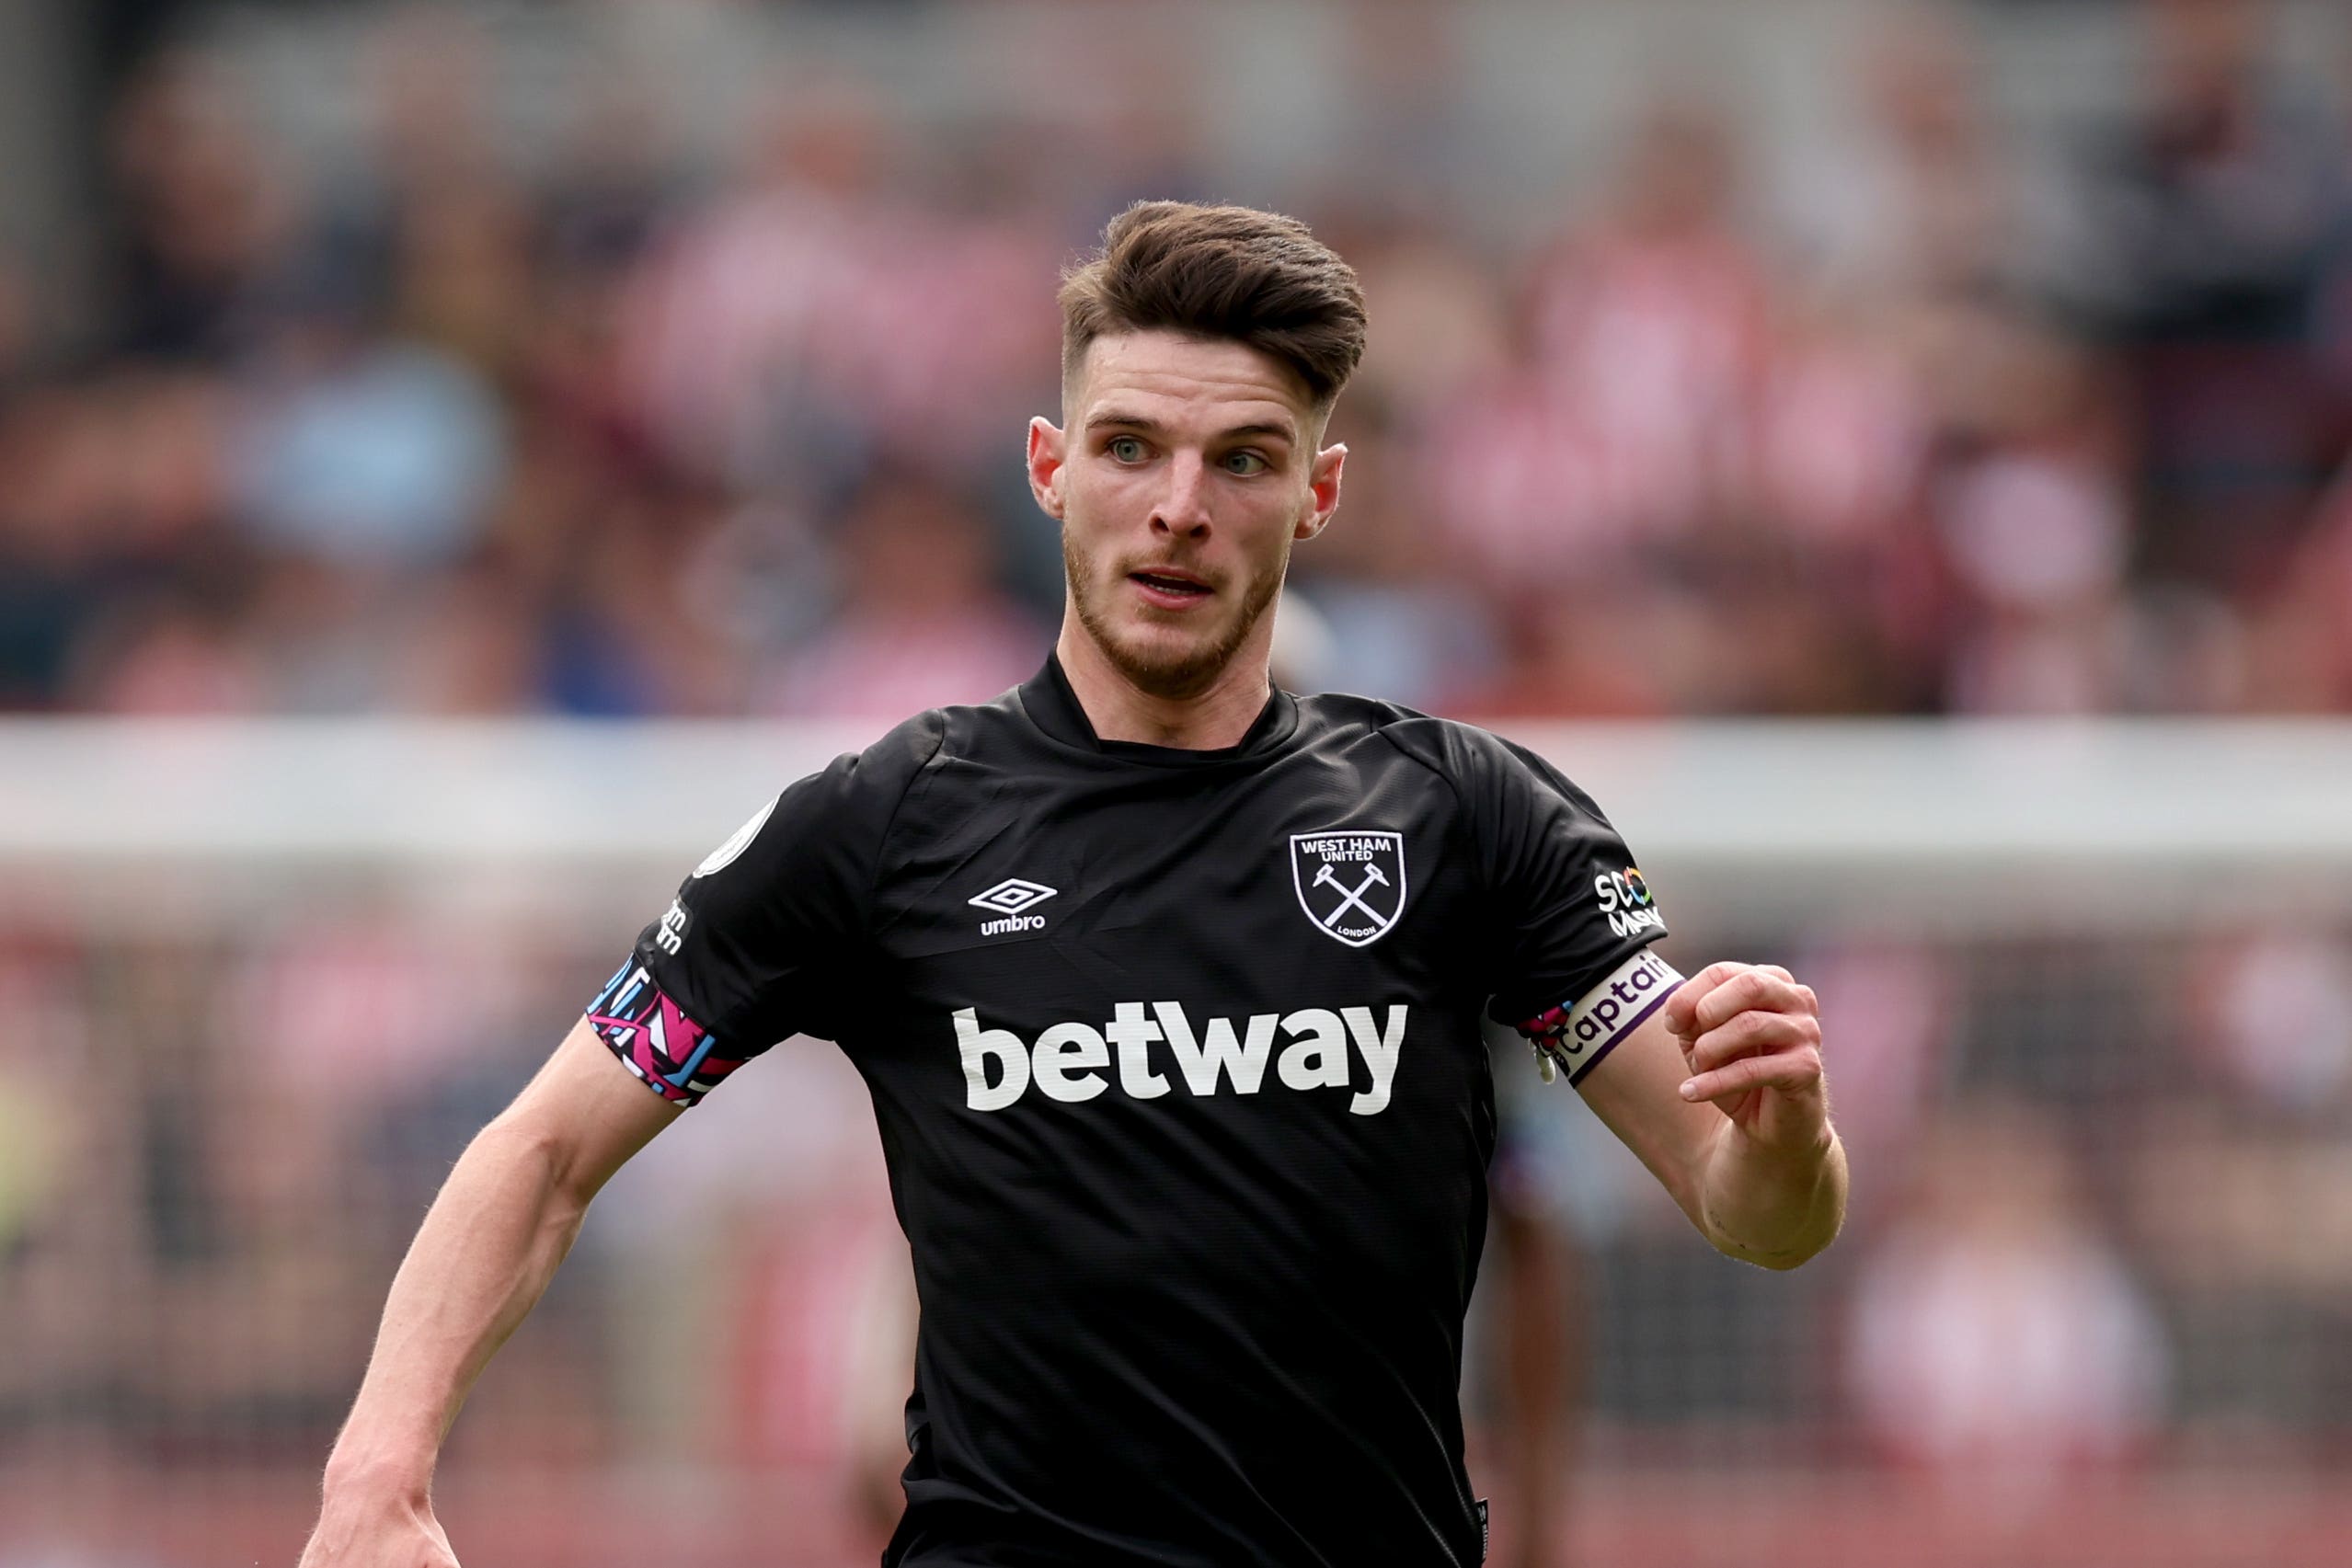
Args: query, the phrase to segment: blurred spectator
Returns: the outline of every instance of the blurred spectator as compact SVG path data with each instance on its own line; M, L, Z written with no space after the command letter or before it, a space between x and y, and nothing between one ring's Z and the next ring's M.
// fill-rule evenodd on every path
M35 1049L58 1060L87 1060L87 1020L73 994L67 966L37 952L20 951L14 943L0 948L0 1013L14 1021L6 1045L8 1071L0 1074L0 1271L25 1250L39 1243L43 1229L55 1222L68 1185L63 1177L79 1138L79 1117L60 1117L30 1090L40 1064L29 1059Z
M1376 221L1348 223L1330 237L1359 272L1370 314L1381 329L1371 336L1347 405L1352 417L1368 405L1409 422L1428 418L1504 373L1518 355L1504 283L1492 261L1471 246L1456 223Z
M952 490L912 475L886 473L872 480L840 524L843 600L830 624L813 641L789 652L764 681L761 705L780 714L896 721L909 714L950 702L985 702L1032 675L1050 647L1050 635L1011 604L992 584L986 522Z
M265 544L357 570L411 570L452 564L478 537L488 499L503 461L500 410L487 388L460 363L424 347L360 338L344 322L321 317L281 329L266 377L257 383L238 448L241 511Z
M1742 475L1746 415L1761 367L1772 287L1763 263L1739 225L1744 176L1733 130L1715 105L1667 99L1646 110L1612 180L1610 203L1594 223L1578 225L1538 269L1530 300L1530 380L1519 395L1529 402L1490 431L1497 445L1474 445L1456 459L1474 473L1512 454L1535 463L1520 495L1468 492L1454 521L1499 573L1528 567L1593 570L1638 544L1684 537L1716 511Z
M999 397L1050 376L1056 320L1051 306L1055 235L1022 227L1023 212L960 217L916 206L895 182L902 132L869 89L839 80L804 86L772 114L747 187L683 229L646 276L630 318L629 372L646 418L667 451L696 471L744 482L787 483L823 495L853 485L863 464L877 457L934 464L968 462L1002 432Z
M1946 694L1951 707L1974 712L2084 713L2117 707L2125 687L2120 601L2130 544L2126 500L2114 460L2116 442L2092 372L2080 356L2022 322L1985 322L1972 364L1979 402L1936 484L1932 508L1958 600Z
M268 278L291 215L282 182L266 163L224 64L194 52L170 52L153 60L132 78L112 116L109 150L121 211L119 277L109 337L120 349L136 354L218 359L232 349L253 292Z
M2301 325L2320 237L2340 189L2334 127L2312 94L2313 84L2285 77L2274 65L2276 7L2272 0L2152 0L2139 12L2147 21L2148 99L2116 147L2104 190L2124 324L2138 337L2210 341L2277 341Z
M98 713L124 716L225 716L265 707L269 681L262 657L235 621L214 609L182 600L160 597L117 606L93 634L84 650L90 664L75 689L81 704Z
M2316 1121L2352 1106L2352 949L2338 933L2277 928L2260 932L2209 956L2191 1000L2201 1024L2194 1036L2209 1067L2258 1104Z
M1368 406L1350 409L1337 420L1332 437L1350 446L1345 471L1343 508L1333 527L1294 554L1281 615L1288 622L1292 591L1302 594L1320 618L1324 634L1322 672L1325 688L1360 692L1429 709L1453 702L1488 677L1498 652L1494 604L1448 568L1446 540L1430 525L1420 484L1394 430L1371 417ZM1296 670L1295 681L1312 680L1307 670Z
M2319 507L2316 524L2277 585L2260 599L2249 630L2245 690L2252 703L2287 712L2352 712L2352 471L2339 472Z
M1934 1468L1957 1490L1995 1513L2026 1510L2050 1501L2077 1467L2121 1460L2147 1440L2164 1407L2169 1356L2147 1298L2084 1214L2056 1129L2024 1106L1984 1101L1950 1108L1929 1132L1919 1167L1916 1207L1865 1263L1854 1299L1850 1378L1864 1419L1897 1456Z
M2268 0L2157 0L2145 7L2151 57L2148 103L2111 153L2093 192L2109 249L2114 325L2129 349L2148 507L2149 567L2234 588L2266 579L2282 566L2313 495L2344 441L2342 399L2323 380L2305 342L2324 231L2343 200L2342 138L2304 84L2273 67L2275 7Z
M1876 23L1861 54L1859 135L1847 135L1799 169L1788 203L1800 257L1812 270L1804 282L1823 298L1845 298L1868 312L1904 312L2006 290L2017 280L2021 267L2018 175L1995 135L1977 43L1956 8L1906 4Z
M0 248L0 400L4 400L32 371L45 324L35 322L37 293L29 276L5 246Z

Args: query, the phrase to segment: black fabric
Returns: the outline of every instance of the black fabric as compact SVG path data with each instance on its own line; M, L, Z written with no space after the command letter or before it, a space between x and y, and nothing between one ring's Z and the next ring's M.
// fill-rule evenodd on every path
M1573 1001L1663 928L1612 931L1593 887L1631 862L1599 810L1548 766L1487 733L1360 697L1275 695L1241 745L1214 753L1100 742L1054 665L990 705L930 712L787 791L736 858L686 882L669 920L648 927L636 959L731 1059L797 1030L836 1038L870 1086L922 1303L904 1517L886 1564L1469 1565L1480 1560L1480 1525L1464 1473L1458 1397L1463 1324L1483 1240L1495 1117L1481 1007ZM996 906L969 901L1018 878Z

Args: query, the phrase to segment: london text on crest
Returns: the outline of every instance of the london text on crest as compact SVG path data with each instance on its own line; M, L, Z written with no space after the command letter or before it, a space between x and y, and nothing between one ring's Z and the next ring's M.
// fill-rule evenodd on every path
M1341 829L1291 836L1291 860L1295 889L1305 915L1325 934L1353 948L1367 945L1391 930L1401 915L1407 891L1401 832Z

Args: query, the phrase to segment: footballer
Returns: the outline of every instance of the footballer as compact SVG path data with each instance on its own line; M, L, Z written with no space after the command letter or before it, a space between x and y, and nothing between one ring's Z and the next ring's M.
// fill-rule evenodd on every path
M1105 1565L1468 1568L1484 1555L1484 1511L1467 1483L1458 1399L1464 1318L1485 1234L1496 1114L1481 1015L1520 1029L1723 1253L1773 1268L1798 1265L1833 1240L1845 1206L1846 1161L1829 1116L1815 995L1781 968L1719 961L1685 979L1656 949L1666 921L1630 851L1593 801L1543 759L1483 730L1362 696L1291 694L1269 681L1269 645L1290 553L1333 522L1348 457L1324 432L1365 339L1365 304L1353 271L1295 220L1245 209L1154 201L1130 209L1063 285L1062 422L1030 421L1025 462L1037 503L1061 524L1068 588L1060 637L1033 679L988 704L917 714L871 747L787 785L689 875L534 1079L458 1162L392 1285L371 1363L331 1459L304 1568L446 1568L456 1561L429 1500L437 1451L472 1382L546 1286L601 1185L636 1150L773 1043L800 1034L837 1042L869 1086L920 1297L901 1521L882 1559L894 1568L1101 1568Z

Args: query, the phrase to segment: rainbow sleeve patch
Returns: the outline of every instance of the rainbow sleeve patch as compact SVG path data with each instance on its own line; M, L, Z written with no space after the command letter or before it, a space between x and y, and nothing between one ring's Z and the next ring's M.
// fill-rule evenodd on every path
M606 1045L647 1085L674 1103L691 1106L743 1063L743 1059L720 1055L716 1038L656 986L648 971L633 958L614 974L585 1012L588 1022Z

